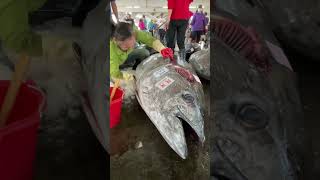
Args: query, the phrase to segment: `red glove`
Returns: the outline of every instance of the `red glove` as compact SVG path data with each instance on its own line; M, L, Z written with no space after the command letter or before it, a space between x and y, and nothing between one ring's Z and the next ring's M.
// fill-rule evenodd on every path
M166 48L162 49L160 53L161 53L161 54L164 59L169 58L170 58L171 61L173 61L173 52L171 48Z

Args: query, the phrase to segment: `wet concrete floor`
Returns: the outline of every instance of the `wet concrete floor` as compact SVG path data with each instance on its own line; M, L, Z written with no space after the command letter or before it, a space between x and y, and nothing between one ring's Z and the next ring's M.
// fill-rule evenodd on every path
M135 99L134 108L123 107L121 124L112 130L110 134L111 138L112 154L110 163L111 179L114 180L139 180L144 179L161 180L165 179L168 180L173 179L178 180L186 179L195 180L193 179L205 180L209 179L209 164L208 141L205 142L204 146L192 135L191 131L185 131L186 133L189 154L186 160L181 159L167 144L158 131L141 108ZM203 82L206 102L205 129L206 138L208 139L208 128L209 120L208 116L209 102L209 82Z
M312 180L318 180L320 176L320 145L319 141L320 135L320 123L319 119L320 101L320 61L312 61L308 58L303 57L296 54L290 54L289 58L292 65L297 74L298 80L298 86L300 95L302 102L304 115L304 119L306 131L307 142L305 147L308 153L305 157L305 163L303 166L305 170L305 179Z
M38 136L37 155L35 165L35 180L71 180L69 179L86 180L92 179L97 180L106 180L108 176L109 162L107 154L98 141L93 133L84 113L81 111L81 107L72 107L73 111L77 111L75 116L71 118L65 114L63 112L60 117L56 119L50 119L44 116L41 121L41 125Z

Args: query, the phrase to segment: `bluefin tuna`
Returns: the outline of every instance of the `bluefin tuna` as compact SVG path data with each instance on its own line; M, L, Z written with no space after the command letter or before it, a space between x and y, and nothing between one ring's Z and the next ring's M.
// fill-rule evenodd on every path
M267 49L265 41L261 41L247 28L241 27L236 23L226 19L225 18L211 18L213 24L212 28L213 36L212 40L214 52L214 56L210 56L212 61L211 66L212 77L211 82L211 88L214 92L212 96L213 102L211 112L213 112L213 133L210 139L211 153L211 177L215 180L225 179L240 180L250 180L257 179L262 180L279 179L296 180L301 172L299 154L302 150L304 140L303 136L304 132L300 99L296 86L294 73L287 67L279 63L271 50Z
M169 59L163 59L160 54L155 54L144 60L137 68L135 76L136 78L136 96L141 106L150 119L168 144L181 158L185 159L188 154L184 131L182 121L186 122L194 131L197 135L202 143L205 141L203 112L204 108L204 95L201 82L199 78L192 69L171 63Z
M195 70L199 76L207 80L210 80L210 46L209 48L203 49L194 53L190 56L189 62Z

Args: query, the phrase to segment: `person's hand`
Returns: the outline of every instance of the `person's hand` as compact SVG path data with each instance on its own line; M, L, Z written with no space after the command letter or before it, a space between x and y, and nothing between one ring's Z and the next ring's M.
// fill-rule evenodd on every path
M131 87L133 83L134 85L135 83L134 79L135 81L134 74L132 72L128 71L123 71L122 74L122 78L120 82L120 87L124 89L122 90L125 90L129 87L127 86Z
M111 86L118 80L120 80L120 86L127 83L127 82L135 80L134 79L134 74L131 73L126 71L123 71L121 77L115 78L116 77L111 77L110 86Z
M173 52L171 48L166 48L162 49L160 53L161 53L161 54L164 59L169 58L171 59L169 60L173 60Z
M120 79L120 85L119 85L121 89L125 92L134 92L136 87L135 86L135 80L133 72L129 71L123 71L122 74L122 79Z
M168 30L169 29L170 19L167 19L167 20L164 25L165 26L165 30Z
M125 81L129 81L134 80L134 75L130 73L126 72L123 72L123 80Z

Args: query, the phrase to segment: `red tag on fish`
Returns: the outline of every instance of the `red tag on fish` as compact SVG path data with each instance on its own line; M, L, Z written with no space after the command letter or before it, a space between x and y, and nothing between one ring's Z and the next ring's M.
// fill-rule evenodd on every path
M185 78L190 82L192 83L195 82L195 79L192 73L186 69L176 66L175 67L176 72L178 72L181 76Z

